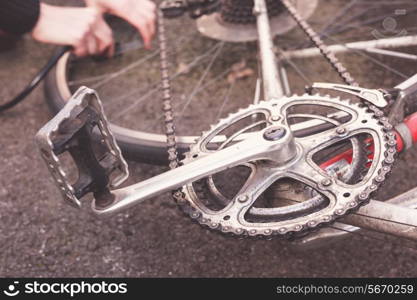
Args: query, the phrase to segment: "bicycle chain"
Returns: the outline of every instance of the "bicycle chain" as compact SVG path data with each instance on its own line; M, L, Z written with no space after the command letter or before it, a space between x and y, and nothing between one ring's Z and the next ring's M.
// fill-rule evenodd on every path
M331 51L328 48L320 37L312 28L307 22L303 20L294 7L288 0L280 0L292 17L314 44L320 51L325 59L329 62L334 69L339 75L346 84L354 86L358 86L358 84L347 70Z
M179 162L178 155L175 130L174 117L172 106L171 86L169 74L169 70L167 54L166 40L163 11L160 9L158 9L158 33L160 52L160 60L161 80L162 102L164 115L165 129L167 140L167 149L169 165L170 169L173 169L179 166Z
M322 226L331 224L338 218L346 214L357 210L361 206L367 203L372 195L385 180L389 174L395 161L396 149L396 137L393 128L388 119L380 109L373 105L368 105L361 103L372 113L382 126L385 133L384 137L386 141L385 146L387 150L385 153L384 166L378 171L378 175L374 180L372 184L367 187L358 196L355 203L343 210L336 211L336 215L328 220L324 220L320 223L311 224L307 224L307 231L312 231ZM169 165L170 169L174 169L181 165L179 158L176 141L174 117L172 102L171 87L168 66L168 51L166 45L166 41L163 11L158 8L158 34L160 51L161 84L164 118L167 140L167 149ZM286 0L281 0L290 13L309 36L329 62L347 84L358 85L350 75L347 70L328 49L320 38L308 24L302 20L292 5ZM183 212L201 225L206 226L210 229L216 229L218 225L214 226L192 207L189 204L181 188L172 192L172 196ZM236 229L222 233L231 233L235 235L249 237L268 238L272 235L277 235L285 237L296 236L298 232L290 231L283 233L278 231L274 232L267 230L253 234L250 233L241 228Z

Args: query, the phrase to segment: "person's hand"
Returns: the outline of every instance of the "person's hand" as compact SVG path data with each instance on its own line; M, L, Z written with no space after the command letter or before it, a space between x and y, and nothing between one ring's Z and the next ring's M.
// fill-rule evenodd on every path
M37 23L31 33L33 38L41 42L63 45L69 45L73 47L73 51L77 56L98 55L105 55L112 56L114 52L114 44L111 30L104 20L101 12L96 9L89 7L77 8L61 7L53 6L41 3L40 15Z
M155 33L156 6L151 0L85 0L86 4L91 7L95 7L99 9L104 13L112 14L124 19L136 28L140 33L143 39L146 48L150 49L152 37Z

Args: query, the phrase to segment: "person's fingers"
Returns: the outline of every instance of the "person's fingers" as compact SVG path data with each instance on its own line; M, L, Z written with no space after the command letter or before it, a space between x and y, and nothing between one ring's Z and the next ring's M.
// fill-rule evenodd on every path
M151 12L144 10L145 11L140 11L133 15L128 20L140 33L142 37L144 42L145 48L150 49L151 47L151 42L156 30L155 25L155 15Z
M152 11L156 11L156 4L154 2L150 1L143 1L141 4L142 9L144 10L148 9Z
M114 42L113 38L112 31L106 22L102 19L96 24L95 33L98 44L98 50L99 54L105 55L109 57L113 56L114 52Z
M92 33L88 35L88 36L86 39L86 47L89 55L95 55L99 54L99 49L98 45L99 41L97 40L95 35Z
M155 33L155 26L154 22L148 22L147 25L148 30L149 34L149 48L153 47L152 46L152 43L153 37Z
M96 22L98 14L93 9L87 8L82 11L78 15L74 17L74 24L71 29L74 34L73 42L72 45L74 49L73 52L75 55L81 57L94 54L98 52L98 45L94 33L94 26Z
M76 56L81 57L87 56L89 52L88 49L87 42L89 31L90 30L84 30L78 29L77 31L77 35L74 39L73 43L72 44L73 48L73 52Z
M141 35L143 39L145 47L149 49L151 46L151 40L155 34L156 28L155 22L156 18L156 6L153 1L145 0L120 0L118 1L109 1L101 4L102 12L104 8L108 12L124 19L137 29ZM94 6L94 2L88 1L88 6Z
M147 26L148 26L151 37L151 38L155 35L156 29L155 18L154 16L150 16L147 20Z
M144 29L141 32L144 43L146 48L149 49L151 48L152 39L154 35L155 31L155 27L154 23L148 20L144 20L146 21L140 26Z
M78 57L83 57L88 55L88 51L86 47L85 48L84 44L80 44L82 45L74 46L73 51L74 54Z
M150 49L151 47L151 35L148 26L142 20L141 22L136 24L135 26L136 28L140 33L142 37L145 47L145 48Z
M113 41L105 50L104 48L103 55L104 55L108 57L109 58L113 57L115 53L115 45Z

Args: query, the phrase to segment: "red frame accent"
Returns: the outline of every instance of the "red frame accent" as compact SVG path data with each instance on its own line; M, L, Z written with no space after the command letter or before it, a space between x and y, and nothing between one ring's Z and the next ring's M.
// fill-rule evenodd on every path
M410 131L413 140L413 144L417 142L417 112L404 119L404 123ZM320 168L325 169L334 163L343 159L351 163L352 159L352 150L348 150L333 157L327 161L320 165ZM399 133L395 131L396 136L397 148L396 146L398 152L402 152L404 149L404 143ZM371 152L373 151L373 144L368 147ZM373 158L373 153L369 154L369 158Z

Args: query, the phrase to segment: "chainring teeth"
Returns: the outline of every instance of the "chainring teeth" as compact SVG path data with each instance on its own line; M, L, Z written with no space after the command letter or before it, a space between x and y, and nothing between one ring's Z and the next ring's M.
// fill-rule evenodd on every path
M212 221L209 216L199 209L197 204L193 202L187 190L187 185L176 191L173 195L179 205L190 218L205 226L210 229L215 229L220 232L229 233L238 236L258 237L259 236L268 238L272 236L291 237L315 230L334 221L348 212L356 209L368 201L370 196L374 193L389 173L395 157L395 136L390 135L392 128L388 121L376 107L364 105L361 109L358 104L349 103L345 101L341 102L339 98L331 98L330 96L310 95L299 96L295 95L290 97L284 97L283 101L290 101L296 98L302 98L308 101L317 97L325 99L329 103L346 103L349 107L364 111L368 117L377 118L381 131L380 133L383 138L381 146L381 155L376 163L378 167L375 172L375 177L371 178L371 184L365 187L361 193L357 195L353 206L347 203L342 207L338 208L332 213L326 214L299 224L294 224L290 226L277 226L272 228L236 227L230 226L226 223ZM343 66L325 46L320 38L309 25L305 23L288 1L284 1L287 10L291 16L299 26L310 38L323 55L337 71L344 81L350 84L356 85L354 80ZM194 146L190 147L190 151L179 164L185 164L195 159L195 154L199 155L201 145L204 139L219 126L222 122L227 122L231 116L236 116L246 109L242 109L237 113L233 114L219 122L217 125L212 126L210 130L203 133ZM162 81L167 84L169 93L169 78L167 70L163 65L166 60L166 51L164 43L165 39L163 22L158 22L160 25L161 59ZM168 92L166 99L167 105L165 112L168 123L172 122L172 118L167 113L172 111L172 107L170 107L170 96ZM269 105L270 102L262 102L259 104L250 106L247 110L264 105ZM175 137L175 133L171 128L167 128L167 136ZM162 13L157 16L162 20Z
M181 208L190 218L209 229L216 230L228 234L232 234L236 236L255 237L261 236L266 238L276 236L291 238L322 227L351 212L356 210L361 206L367 203L372 195L376 192L378 188L386 179L390 171L396 155L396 148L395 135L392 130L394 128L389 124L388 120L378 108L361 103L352 103L348 101L341 101L340 98L333 98L327 95L323 96L318 94L312 95L305 94L300 96L296 95L279 99L281 105L302 99L308 104L308 101L313 99L324 101L330 105L333 103L340 105L341 103L353 110L361 112L368 120L372 120L367 126L373 126L377 127L376 132L380 138L381 148L378 160L372 160L372 164L376 164L374 169L374 173L368 181L370 182L364 189L345 201L337 201L332 209L328 209L326 214L320 214L300 224L296 224L281 226L277 225L273 227L250 225L252 223L245 222L245 226L233 227L230 222L214 221L199 208L201 201L196 201L200 204L195 203L189 189L193 189L192 184L185 186L181 189L181 197L175 197ZM219 121L217 125L211 126L210 130L203 132L201 136L185 155L185 159L181 162L185 164L197 158L200 154L202 144L207 143L207 139L212 138L214 132L221 132L232 119L238 120L240 116L250 116L250 111L259 112L262 107L268 109L272 112L276 108L272 106L279 100L269 102L263 101L256 105L252 104L247 108L231 114ZM218 130L219 126L224 128Z
M277 100L268 101L262 100L257 104L252 104L245 108L241 108L236 112L231 113L227 116L219 120L217 124L214 124L210 126L209 130L203 131L200 136L193 145L190 146L190 151L185 154L187 157L187 161L194 154L190 154L197 151L203 151L202 146L209 143L213 136L215 131L220 132L229 126L230 119L241 116L245 112L249 110L253 109L253 111L242 117L247 117L253 114L264 113L267 121L271 115L276 110L275 105L279 105L281 107L285 107L286 103L295 100L295 101L299 100L308 101L317 99L321 100L325 99L330 102L345 106L353 106L359 109L359 105L356 103L351 103L350 100L345 100L341 101L340 97L332 97L329 95L312 94L314 95L305 94L299 95L295 94L289 97L285 96ZM269 111L269 116L267 112L267 111Z

